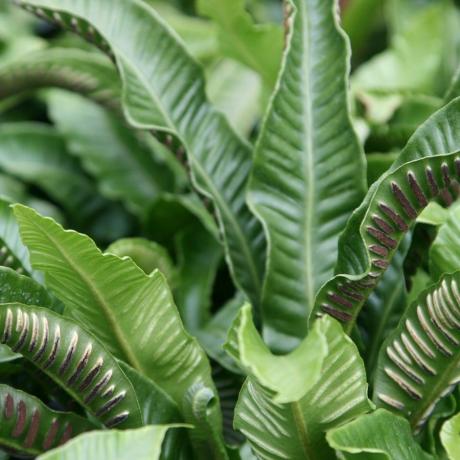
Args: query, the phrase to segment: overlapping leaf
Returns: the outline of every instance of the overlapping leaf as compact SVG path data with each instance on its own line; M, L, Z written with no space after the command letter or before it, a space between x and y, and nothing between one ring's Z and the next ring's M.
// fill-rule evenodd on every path
M205 83L200 67L187 53L182 45L152 8L140 0L97 0L92 2L68 0L20 0L20 4L74 30L87 30L89 21L93 34L92 39L103 49L109 46L116 60L123 82L123 102L127 117L137 127L166 129L177 135L185 145L196 187L212 199L216 207L222 228L231 270L237 283L247 294L255 304L259 302L264 259L264 240L260 224L250 212L245 203L245 187L251 167L250 147L235 134L224 117L206 102Z
M263 223L268 238L268 263L262 303L266 337L271 345L280 349L292 348L306 334L308 317L313 307L315 295L320 286L332 275L337 256L337 247L339 235L352 212L360 203L365 193L365 172L363 155L349 117L346 95L349 51L347 42L337 23L335 1L297 0L292 2L294 11L287 20L290 27L290 37L278 87L257 145L249 193L250 204Z
M259 350L263 344L257 344L260 338L248 323L247 310L243 309L229 336L232 355L237 357L250 376L241 391L236 410L235 425L248 439L258 458L266 460L291 459L335 459L335 453L326 443L324 432L370 410L370 405L367 396L367 387L365 371L356 346L344 333L338 323L329 317L319 320L310 334L294 352L284 357L275 357Z
M442 443L444 447L448 454L449 460L458 460L460 457L460 414L457 414L443 424L440 435Z
M217 397L206 356L196 341L186 333L163 275L158 270L148 277L130 258L122 259L111 254L103 254L88 237L73 231L67 231L50 219L41 217L35 211L17 204L14 209L20 225L22 239L29 248L33 265L45 272L46 284L66 304L66 314L83 324L101 340L114 354L151 379L175 400L184 416L202 416L201 412L195 412L195 398L202 402L197 392L206 390L211 396L208 402ZM206 416L215 427L217 437L211 438L198 429L192 432L196 437L201 449L213 449L220 445L219 432L221 417L218 405L206 409ZM191 423L199 423L198 419L192 418Z

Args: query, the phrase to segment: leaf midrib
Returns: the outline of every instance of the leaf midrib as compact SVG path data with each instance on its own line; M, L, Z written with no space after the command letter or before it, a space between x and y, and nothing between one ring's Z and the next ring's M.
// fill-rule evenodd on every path
M128 363L137 370L143 372L143 369L131 348L122 331L119 327L115 316L113 315L109 304L85 272L81 270L72 258L52 235L44 228L35 222L28 221L31 223L44 234L70 266L79 276L83 282L89 289L93 297L96 301L108 321L110 327L114 333L117 343L127 359Z
M294 402L290 404L290 405L293 416L294 417L295 425L298 436L300 442L305 455L305 459L312 460L316 459L314 446L309 442L307 425L299 402Z

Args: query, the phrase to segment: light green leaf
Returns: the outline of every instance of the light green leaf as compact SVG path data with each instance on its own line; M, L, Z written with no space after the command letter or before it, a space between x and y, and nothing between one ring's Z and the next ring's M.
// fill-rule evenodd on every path
M367 397L367 386L364 365L355 344L346 336L338 323L329 318L319 326L316 322L316 330L321 334L315 342L310 342L311 333L296 351L300 362L294 372L278 357L272 359L271 365L279 364L279 368L271 369L272 373L285 374L282 391L289 397L289 390L292 397L291 402L284 404L276 403L274 394L256 381L254 377L250 377L241 391L236 410L235 427L243 432L260 460L297 459L320 460L332 460L336 458L335 454L326 443L325 432L350 420L358 415L368 411L371 407ZM309 366L309 356L317 354L325 339L328 354L323 358L319 369ZM302 385L307 391L299 400L294 396L300 394L288 380L289 376L295 379L303 372L305 380L297 382L300 390ZM267 382L265 374L262 382ZM301 351L303 355L303 363L300 355ZM308 343L309 347L302 347ZM285 360L290 360L288 355Z
M154 242L141 238L125 238L112 243L105 252L113 254L121 258L130 257L146 274L150 274L158 269L165 277L171 287L175 286L176 280L176 270L172 260L166 249Z
M196 413L187 405L194 400L188 396L199 385L211 394L216 395L209 364L203 351L198 344L184 329L164 277L158 270L147 276L130 258L122 259L111 254L103 254L87 236L71 231L67 231L50 219L39 216L35 211L17 204L14 208L21 230L21 237L30 250L32 264L44 271L47 285L66 305L66 314L83 324L101 340L114 354L151 379L177 403L183 415ZM193 432L202 444L199 449L214 449L221 441L218 436L211 438L198 429ZM207 410L206 415L217 430L221 427L221 415L217 404ZM196 423L200 422L193 419L186 422Z
M435 226L440 226L444 224L448 219L450 214L448 209L445 208L436 202L431 202L420 214L417 219L417 222Z
M345 425L328 432L327 439L331 447L343 452L356 455L345 454L346 459L354 459L369 460L373 459L386 460L426 460L434 459L423 451L411 434L410 427L407 421L383 409L379 409L371 414L363 415Z
M77 49L68 49L51 48L33 52L0 66L0 99L17 95L26 91L49 87L58 87L79 93L115 111L120 112L121 85L119 76L110 61L106 58L98 54Z
M460 413L455 416L451 418L443 424L440 434L441 440L443 446L447 452L450 460L460 460Z
M276 402L281 403L299 400L318 381L325 357L328 350L325 333L330 323L323 321L318 321L309 335L296 350L285 356L276 356L272 354L262 340L253 323L250 305L246 304L242 307L232 325L224 348L234 359L244 371L265 387L272 391Z
M342 321L346 330L351 331L360 309L386 269L404 235L413 224L420 213L428 204L439 196L444 196L445 188L450 185L460 172L460 156L454 152L460 151L460 120L459 114L460 99L456 99L437 112L419 127L390 169L378 181L373 184L362 204L353 214L340 238L338 260L335 272L338 274L325 284L317 295L314 313L310 319L327 312Z
M231 59L224 59L208 70L207 77L207 93L210 100L214 105L226 115L230 123L238 133L245 137L249 135L251 130L254 126L261 110L260 106L261 92L261 82L258 74L235 61Z
M102 344L75 322L58 315L51 310L17 303L0 304L0 328L3 332L1 342L22 355L55 381L74 399L107 427L116 426L130 428L142 426L143 422L136 395L131 383L117 364L116 360L107 351Z
M38 460L125 460L129 457L138 460L160 460L162 451L162 445L165 439L167 432L171 429L179 428L182 425L154 425L132 430L118 431L114 430L108 431L96 431L82 435L64 445L45 454L40 456Z
M91 422L75 414L53 411L37 398L19 390L0 384L0 409L2 416L2 422L0 426L0 441L3 446L21 453L35 456L66 441L71 437L96 428Z
M289 41L278 86L256 148L253 173L249 187L249 203L263 223L268 238L268 257L262 304L265 336L269 344L278 349L292 349L306 334L308 317L313 307L317 290L332 275L337 256L338 237L352 212L361 201L366 191L364 160L362 151L352 127L347 106L347 81L349 49L346 39L337 22L335 1L329 0L321 2L296 0L292 3L294 10L288 21L291 26Z
M374 400L378 405L383 406L403 415L409 420L414 431L420 431L441 398L449 394L460 381L460 353L458 345L460 344L459 320L460 316L460 271L452 275L445 275L436 284L431 286L420 295L416 302L412 303L402 317L396 330L388 336L380 352L377 372L374 384Z
M283 31L278 25L270 24L256 25L249 14L245 9L246 0L197 0L197 9L200 14L212 18L218 26L218 35L222 52L229 57L237 60L256 71L261 76L270 91L275 85L281 58L283 42Z
M444 224L439 227L438 233L430 248L429 255L430 273L434 280L438 279L445 273L451 273L460 270L460 257L458 251L460 244L460 206L454 205L448 212L448 218Z
M201 67L187 54L183 45L151 7L139 0L96 0L89 2L82 0L21 0L19 4L26 5L33 10L40 9L47 17L71 28L72 15L76 17L73 23L77 30L81 27L87 30L87 20L99 34L95 33L91 37L102 49L109 44L120 71L123 83L123 101L126 114L131 123L137 127L165 129L177 135L183 143L188 157L195 186L215 204L225 243L227 259L234 279L256 306L259 302L264 264L264 241L261 226L245 204L245 187L252 164L249 145L235 134L224 117L209 104L205 95L205 83Z
M142 218L149 206L161 193L174 190L174 179L170 169L153 157L151 152L142 142L139 133L134 133L117 117L95 104L76 95L53 91L47 98L51 117L64 139L70 153L80 158L84 167L97 179L101 193L111 199L120 200L131 210ZM159 148L166 149L158 143Z

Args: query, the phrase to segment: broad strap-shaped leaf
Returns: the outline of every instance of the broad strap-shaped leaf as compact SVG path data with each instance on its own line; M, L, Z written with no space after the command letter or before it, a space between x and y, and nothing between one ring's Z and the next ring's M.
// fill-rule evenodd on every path
M96 431L82 435L63 446L55 449L39 457L39 460L78 460L82 459L93 460L119 460L128 458L132 458L138 460L158 460L162 459L162 446L169 430L178 428L182 425L154 425L130 430L120 431L116 430L104 431Z
M292 348L306 334L308 317L313 307L315 295L322 284L332 275L337 256L338 239L348 218L364 197L366 184L363 154L351 124L347 102L347 82L349 46L337 22L336 2L332 0L296 0L291 2L294 10L286 21L290 26L289 41L278 86L257 145L249 192L250 204L263 223L268 238L268 258L262 305L266 338L271 346L284 350Z
M142 418L135 392L131 384L114 359L97 339L82 329L77 323L64 318L47 309L16 303L0 305L0 319L1 343L8 345L13 351L21 354L48 375L94 416L107 426L138 427L142 425Z
M64 140L51 126L39 123L11 123L0 126L0 165L3 170L41 188L66 209L72 222L79 227L83 225L87 226L98 219L100 214L108 207L110 208L110 203L101 197L92 183L84 174L77 161L67 153Z
M81 159L83 165L97 180L101 193L111 199L119 199L133 212L142 218L149 204L163 192L174 190L174 179L171 169L154 157L148 147L142 142L140 133L135 133L116 116L96 104L77 95L54 91L48 97L50 115L59 132L63 135L69 152ZM161 144L157 143L157 148L167 151Z
M94 430L96 426L84 418L72 413L57 412L52 410L37 398L19 390L0 384L0 446L22 453L35 456L66 442L71 438L85 431Z
M452 273L460 270L460 258L457 251L460 244L460 208L456 203L448 210L448 217L445 223L439 227L438 233L430 248L429 256L430 272L432 276L436 281L444 273Z
M387 338L380 352L377 372L374 385L374 400L377 404L402 414L410 421L413 430L419 431L434 409L438 401L453 390L460 380L460 271L452 275L445 275L435 284L422 293L416 302L412 303L403 316L396 330Z
M194 412L187 405L192 387L201 386L218 398L211 376L211 370L205 354L195 339L188 335L182 324L171 294L164 277L158 270L148 276L129 258L122 259L112 254L103 254L89 237L72 231L66 231L51 219L41 217L31 209L17 204L14 209L20 225L21 235L31 254L32 265L44 271L47 286L65 303L67 315L83 324L108 347L114 354L151 379L175 401L184 416ZM221 427L221 416L218 405L214 405L206 414L216 427ZM204 433L193 430L203 436L201 448L214 448L214 443L219 445L219 438L205 438ZM187 421L193 423L197 421L192 419Z
M442 427L440 434L441 441L443 446L447 452L449 460L458 460L460 457L460 413L445 422Z
M126 114L131 123L140 128L164 128L177 135L184 145L188 157L195 186L214 202L220 222L231 272L236 282L246 293L255 305L259 303L264 262L264 252L265 242L260 224L250 211L245 202L245 188L252 164L249 145L236 135L223 115L218 112L208 103L205 93L205 83L200 66L189 56L184 47L154 10L141 0L96 0L89 2L82 0L20 0L19 4L43 16L70 28L87 30L89 21L94 32L93 39L102 48L109 43L120 71L123 83L123 102Z
M55 48L50 48L29 53L0 67L0 99L17 95L27 91L50 87L57 87L81 94L111 109L121 112L121 85L119 76L110 61L105 57L92 52L68 48L63 49Z
M320 349L321 343L318 338L301 351L306 364L300 364L305 375L303 386L308 391L299 398L288 380L291 376L295 378L295 372L279 361L278 373L285 373L285 403L276 402L279 397L261 384L268 380L264 377L262 381L251 375L242 389L236 409L235 426L246 436L258 458L263 460L294 459L321 460L336 459L335 453L326 443L325 432L369 410L371 406L367 398L367 386L364 365L354 344L344 333L339 323L328 317L318 328L318 321L315 326L326 341L327 351L319 370L308 367L309 355L316 355ZM307 344L315 329L311 333L294 353L300 352L302 345ZM261 356L255 355L256 363L261 366ZM275 357L273 364L280 358ZM308 370L312 371L309 376Z
M336 271L337 275L325 284L317 295L313 318L326 313L331 315L343 322L347 332L351 331L357 316L364 303L386 269L403 237L428 203L441 195L446 198L446 188L460 178L460 155L453 153L460 151L460 120L458 113L460 106L460 99L456 99L428 119L415 133L389 171L373 184L360 207L354 212L340 238L338 260Z
M197 7L198 13L211 18L217 25L219 42L222 52L227 56L237 60L256 71L261 77L269 91L275 86L276 80L281 59L283 43L283 32L280 26L273 24L255 25L250 15L245 8L245 0L197 0Z
M343 454L345 458L367 460L377 459L394 460L435 460L431 456L424 452L413 437L407 421L383 409L379 409L373 413L360 416L355 420L328 432L327 439L330 445Z

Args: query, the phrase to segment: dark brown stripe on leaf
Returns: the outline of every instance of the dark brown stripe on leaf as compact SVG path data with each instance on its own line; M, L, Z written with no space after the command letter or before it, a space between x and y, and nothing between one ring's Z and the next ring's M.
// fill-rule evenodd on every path
M76 368L74 372L70 377L68 380L68 385L72 385L76 382L88 363L90 355L92 351L92 343L88 344L84 352L82 357L78 363Z
M369 251L377 255L384 257L388 256L388 252L387 248L384 247L376 244L372 245L371 245L368 247Z
M14 414L14 400L12 396L8 393L7 393L5 397L5 400L4 405L5 403L4 411L4 415L6 419L10 419Z
M108 421L104 424L109 428L113 427L117 425L118 425L123 422L128 418L129 414L130 413L126 411L119 414Z
M2 338L2 343L7 343L11 337L13 321L13 315L12 311L8 308L6 314L4 330Z
M380 203L379 206L383 213L388 217L396 224L400 231L405 232L410 228L408 226L402 217L390 207L383 203Z
M67 442L71 437L73 432L73 428L71 424L69 422L65 427L64 431L59 442L59 445L61 445Z
M329 292L328 294L328 298L335 303L347 308L352 308L353 306L353 304L351 302L344 298L333 292Z
M100 371L103 365L103 361L102 358L99 358L95 365L89 372L79 387L79 390L82 391L86 390Z
M428 203L428 201L423 191L417 181L417 179L415 175L410 171L409 171L407 175L408 181L412 191L414 194L417 200L420 207L426 207Z
M49 428L44 440L43 445L43 449L46 450L50 449L53 445L58 431L59 425L57 419L53 419L53 420Z
M32 320L32 332L30 342L28 348L28 352L33 352L36 346L38 335L38 319L37 314L33 313L31 314Z
M372 218L375 223L384 233L389 234L393 233L394 232L394 228L390 225L383 219L378 216L379 215L373 214Z
M39 430L40 424L40 413L38 409L35 409L32 416L31 421L26 438L24 444L26 448L30 448L34 443L36 439Z
M85 403L88 404L92 401L94 400L94 399L110 380L112 376L112 370L108 370L101 379L94 387L85 399Z
M345 312L338 310L327 304L323 304L321 307L324 312L337 319L342 322L346 322L351 320L353 317L349 314Z
M374 228L375 227L368 226L367 228L367 232L383 245L391 249L395 249L397 245L397 241L387 236L386 234L379 230Z
M69 366L77 345L78 341L78 333L74 332L71 339L69 346L64 359L62 363L59 368L59 374L61 375L65 373Z
M425 169L425 172L427 180L430 190L432 196L434 197L438 195L439 193L439 188L438 186L432 170L429 166Z
M48 321L46 317L42 317L43 329L43 335L40 347L33 359L37 361L40 361L46 349L48 343L49 337L49 330Z
M46 369L51 366L54 362L56 358L58 349L60 344L60 329L59 325L55 327L55 332L54 336L52 349L48 358L44 364L43 368Z
M17 417L16 424L11 435L16 438L20 436L23 432L25 427L26 421L27 410L26 405L24 401L20 400L18 404L17 411Z
M396 182L392 181L391 184L391 188L392 192L401 205L404 210L406 214L409 218L414 219L417 217L417 213L406 196L402 190Z
M364 299L364 297L358 292L353 289L353 285L339 285L338 288L344 295L354 300L359 301L365 300Z
M19 338L17 342L11 349L15 352L20 351L23 346L25 342L29 329L29 316L26 312L25 314L24 312L23 317L21 332Z
M443 181L445 187L449 187L451 183L450 172L449 167L447 163L442 163L441 168L442 177Z
M376 259L372 260L372 265L373 265L378 268L384 269L388 268L389 262L385 260L379 259Z
M124 399L126 395L126 394L125 390L110 400L105 404L97 411L96 416L99 417L107 413L111 410Z

